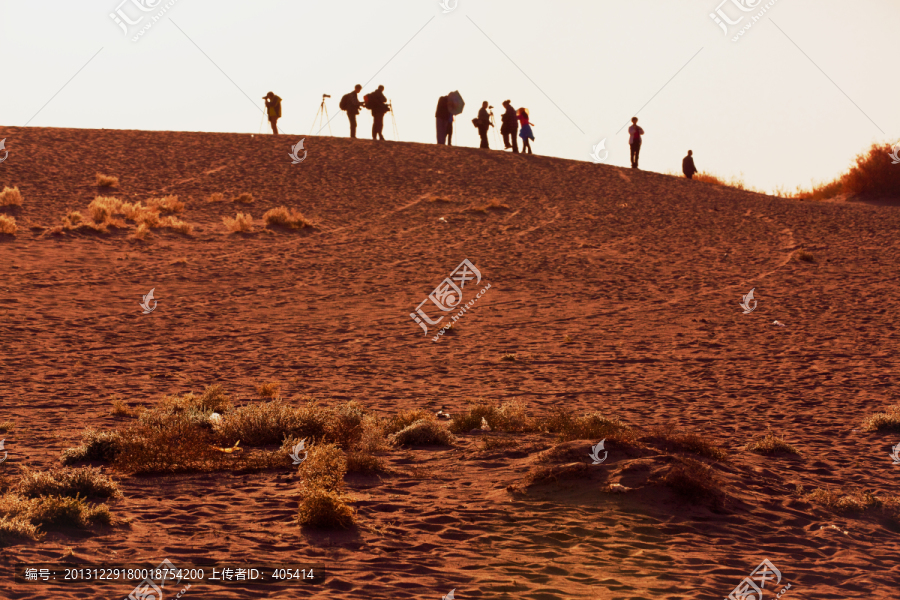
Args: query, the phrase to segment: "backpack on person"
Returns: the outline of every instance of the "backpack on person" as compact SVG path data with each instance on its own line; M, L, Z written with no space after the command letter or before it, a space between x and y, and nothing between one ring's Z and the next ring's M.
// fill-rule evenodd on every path
M350 96L354 94L354 92L351 92L344 95L341 99L339 103L340 110L347 111L351 108L350 101Z
M365 108L370 109L369 102L369 98L370 98L369 94L365 94L363 98L363 104Z

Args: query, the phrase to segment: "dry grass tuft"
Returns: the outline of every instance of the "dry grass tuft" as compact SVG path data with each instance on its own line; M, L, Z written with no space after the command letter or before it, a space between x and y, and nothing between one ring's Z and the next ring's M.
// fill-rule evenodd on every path
M493 450L514 448L520 445L516 439L512 439L496 437L486 437L482 439L481 449L488 451Z
M104 175L97 172L95 181L97 187L118 187L119 183L118 177Z
M130 416L134 413L121 399L115 398L112 401L112 408L110 412L113 416L121 416L125 417Z
M795 254L796 258L801 261L806 262L815 262L815 258L813 254L809 252L800 250Z
M392 435L387 439L392 445L402 446L441 445L447 446L451 445L454 440L453 436L431 415L429 418L421 419Z
M414 409L406 411L400 411L391 416L386 419L383 427L386 434L389 435L394 434L404 429L410 425L420 420L432 417L432 413L423 409Z
M839 514L846 514L869 515L886 519L895 527L900 527L900 497L882 497L863 490L856 490L846 494L836 490L818 488L807 494L803 494L801 487L797 491L803 499L823 507L832 512Z
M454 416L450 424L450 431L454 433L466 433L474 429L480 429L483 417L487 422L493 431L515 433L538 431L540 428L538 420L529 417L524 404L518 401L509 401L499 406L483 401L470 402L469 409Z
M537 426L543 431L557 435L560 441L606 439L624 444L635 444L637 437L636 431L616 418L605 417L599 412L588 413L581 416L575 416L563 411L557 411L549 416L539 419Z
M725 449L702 436L694 433L681 431L670 425L665 427L652 429L649 435L639 438L643 442L649 442L658 448L667 452L685 452L716 460L724 460L728 457Z
M18 229L15 218L5 215L0 214L0 234L11 235L16 235Z
M500 360L503 361L511 361L509 362L517 361L517 355L513 353L509 353L501 356Z
M298 473L303 479L306 486L315 487L331 490L336 490L343 487L343 480L347 470L347 462L343 452L333 444L315 444L310 447L307 459L298 467Z
M279 226L295 230L299 230L307 227L314 228L315 224L298 211L293 209L289 209L281 205L280 207L268 210L262 217L267 226Z
M159 198L152 198L147 200L147 207L149 208L158 210L162 214L173 214L182 212L185 208L185 204L179 200L177 195L170 195Z
M353 508L346 504L344 495L337 491L314 488L306 491L298 507L297 520L299 524L320 529L351 528L355 523L355 514Z
M26 471L19 482L15 491L24 497L31 498L42 496L91 497L118 498L122 495L117 484L101 472L100 468L83 467L75 469L66 468L47 471Z
M0 207L5 207L9 206L14 207L21 207L23 203L23 198L18 188L19 187L10 188L5 186L0 194Z
M211 203L224 202L225 198L224 194L217 192L211 194L206 198L206 202Z
M152 235L150 228L145 224L140 224L132 235L131 237L138 240L144 240Z
M868 431L891 432L900 432L900 404L888 406L886 412L880 413L876 413L864 419L862 425L863 429Z
M277 382L270 382L258 385L256 389L258 395L263 398L273 398L277 396L279 392L281 383Z
M12 421L0 421L0 433L7 433L13 430L15 426Z
M0 547L15 541L24 540L38 541L43 538L45 534L43 533L27 519L22 517L0 517ZM2 511L2 498L0 498L0 511Z
M799 455L800 453L794 446L784 441L783 437L779 439L771 430L763 436L759 437L747 445L747 450L753 452L765 455L771 455L783 453Z
M108 506L104 504L97 505L88 503L79 497L72 498L63 496L51 496L32 499L28 517L35 526L88 528L94 525L111 525L112 517Z
M82 435L82 444L77 447L68 449L63 452L61 459L64 465L68 465L83 461L99 461L110 462L114 460L121 450L121 440L119 434L115 432L100 432L89 428Z
M232 203L247 204L251 204L255 201L252 193L244 192L237 196L232 199Z
M235 218L224 217L223 222L227 230L232 233L248 233L252 231L253 225L253 219L251 215L238 212Z
M189 235L193 233L194 227L190 224L175 217L169 216L160 220L158 227L172 230L185 235Z
M712 467L691 459L682 459L681 463L671 468L661 481L665 485L687 500L693 503L707 501L716 506L723 506L725 495L721 481L713 471Z

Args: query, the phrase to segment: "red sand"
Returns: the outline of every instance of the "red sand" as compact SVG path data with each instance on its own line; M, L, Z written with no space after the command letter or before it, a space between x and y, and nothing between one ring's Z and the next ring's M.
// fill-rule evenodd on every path
M604 495L590 479L542 487L522 496L509 493L553 440L533 435L517 450L482 451L478 436L461 436L454 448L397 450L386 455L395 472L382 478L347 476L361 526L354 532L311 533L292 524L300 488L294 471L122 478L123 499L110 505L128 524L92 533L51 533L40 543L17 543L0 554L0 598L125 598L132 585L45 587L10 584L8 566L15 562L58 562L69 546L79 561L157 565L165 557L180 566L205 558L259 564L312 562L334 567L325 585L300 590L239 584L194 586L183 598L439 598L455 588L456 598L722 599L766 557L792 586L782 599L898 598L900 567L899 535L872 519L833 515L792 495L795 484L896 494L899 472L887 454L900 437L858 431L862 418L896 402L900 208L785 200L657 174L551 158L428 145L307 137L308 159L293 166L287 154L299 138L236 134L0 128L11 156L0 167L0 185L18 186L25 198L16 238L0 236L0 418L17 424L5 437L10 460L2 468L52 468L87 426L115 429L127 420L109 415L112 394L136 405L219 382L236 397L252 398L257 383L280 380L285 398L355 399L383 414L403 408L462 410L464 398L521 399L536 415L560 406L577 412L602 411L639 426L675 424L721 442L733 456L717 468L728 483L733 503L724 513L689 505L661 490ZM179 217L197 226L193 236L156 232L146 243L129 240L130 231L54 238L28 226L55 226L69 210L84 210L98 193L130 201L176 193L188 206ZM459 332L433 343L408 314L466 257L493 287L460 322ZM320 231L310 235L264 231L250 236L228 235L220 220L247 208L203 200L214 191L230 197L246 191L257 197L248 210L258 221L264 211L284 204L320 221ZM802 451L800 457L763 457L742 448L769 427ZM610 450L601 478L623 482L631 458ZM100 191L93 185L95 172L121 177L120 190ZM153 287L159 306L144 316L137 303ZM738 302L753 287L759 305L744 316ZM469 211L493 199L506 203L509 210ZM791 259L800 247L814 254L814 264Z

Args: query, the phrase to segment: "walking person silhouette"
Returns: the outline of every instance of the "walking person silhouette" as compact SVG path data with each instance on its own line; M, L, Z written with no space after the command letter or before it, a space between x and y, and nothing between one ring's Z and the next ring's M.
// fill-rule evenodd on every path
M357 115L359 114L362 104L358 98L358 93L362 90L362 86L357 84L353 91L343 96L340 101L339 108L347 112L350 125L350 138L356 139L357 123Z
M630 152L632 167L633 168L637 169L642 140L642 135L644 134L644 130L637 125L638 119L637 117L632 117L632 126L628 128L629 136Z
M523 107L520 107L517 112L517 117L521 127L519 134L523 141L523 146L522 153L533 154L533 152L529 140L533 140L535 139L532 132L528 109Z
M693 175L698 172L695 166L692 156L692 150L688 150L688 154L683 160L683 173L688 179L692 179Z
M480 110L479 111L477 120L478 122L478 128L480 139L480 149L489 149L489 145L487 137L488 128L494 125L490 122L490 116L488 112L489 101L484 101Z
M274 135L278 135L277 121L281 116L281 103L282 99L276 95L270 90L267 95L263 97L267 111L267 115Z
M387 105L387 100L383 93L384 89L384 85L379 85L376 91L365 96L365 106L372 112L373 120L372 136L374 140L384 141L385 139L382 132L384 116L390 110Z
M504 112L501 116L501 131L503 138L505 149L512 148L513 153L518 153L517 132L518 134L518 123L515 109L511 105L511 100L505 100L502 105L506 108Z

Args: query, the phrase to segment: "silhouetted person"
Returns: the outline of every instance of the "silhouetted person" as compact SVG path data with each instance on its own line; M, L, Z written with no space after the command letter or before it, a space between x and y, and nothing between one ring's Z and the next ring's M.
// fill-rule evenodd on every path
M513 153L518 153L517 132L518 134L518 122L515 109L511 105L510 99L503 102L505 110L501 117L501 131L503 138L505 149L512 148Z
M692 151L688 149L688 154L683 160L683 172L688 179L692 179L693 175L697 172L692 156Z
M487 134L490 126L493 126L490 122L490 116L488 112L488 108L489 104L488 101L484 101L478 115L478 129L481 142L480 144L480 148L485 149L489 149Z
M437 142L440 145L445 145L448 137L448 128L451 122L451 115L448 106L448 96L443 96L439 98L435 115L436 122Z
M638 163L643 133L644 135L644 130L637 125L638 118L633 116L632 121L633 125L629 127L628 131L630 136L629 141L631 153L631 158L632 168L638 168Z
M384 115L390 110L387 105L387 100L383 93L384 86L380 84L376 91L367 95L366 106L372 113L373 119L373 123L372 134L373 140L379 140L384 141L385 139L382 132Z
M270 91L267 95L263 97L267 111L268 119L271 125L273 134L278 135L277 121L281 116L281 103L282 99Z
M533 140L535 139L533 135L529 118L529 114L526 108L523 107L518 109L517 116L521 128L518 135L523 139L523 148L522 153L533 154L529 140Z
M340 102L339 107L347 112L350 125L350 137L355 139L357 127L357 115L359 114L362 104L358 98L358 94L362 89L361 85L357 84L353 91L343 96Z

